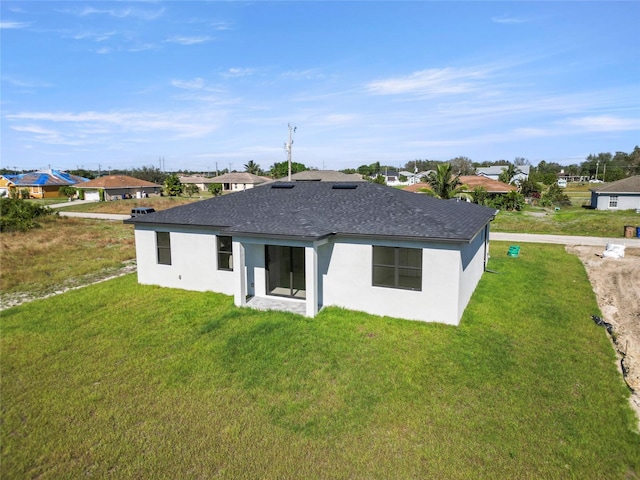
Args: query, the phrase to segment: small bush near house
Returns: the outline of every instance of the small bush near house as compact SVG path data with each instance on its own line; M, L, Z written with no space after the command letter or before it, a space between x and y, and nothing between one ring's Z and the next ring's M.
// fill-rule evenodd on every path
M57 213L48 207L29 202L20 198L8 198L2 197L0 200L0 232L26 231L40 226L36 221L37 217L42 217L50 215L57 215Z
M208 185L208 190L212 195L217 196L221 195L222 193L222 184L218 183L212 183Z
M571 200L562 189L556 184L552 184L545 193L542 194L540 201L540 205L544 207L557 206L571 206Z

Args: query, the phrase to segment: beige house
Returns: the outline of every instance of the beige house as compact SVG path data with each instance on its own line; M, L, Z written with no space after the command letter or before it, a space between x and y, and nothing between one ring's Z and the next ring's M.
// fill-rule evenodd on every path
M224 193L231 192L243 191L272 181L272 179L245 172L231 172L233 173L228 173L212 178L210 183L217 183L222 185L222 190Z
M85 200L104 201L117 200L131 198L142 198L150 196L159 196L162 191L162 186L151 182L124 175L108 175L89 181L77 186L78 189L83 191Z

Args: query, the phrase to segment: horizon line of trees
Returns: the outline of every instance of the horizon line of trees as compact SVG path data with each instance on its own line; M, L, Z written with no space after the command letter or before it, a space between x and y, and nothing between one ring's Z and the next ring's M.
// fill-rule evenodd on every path
M513 161L503 160L476 162L465 156L458 156L446 161L423 159L417 159L406 162L404 166L383 165L379 161L369 164L363 164L356 168L350 168L339 170L344 173L358 173L373 180L387 171L399 172L401 170L412 172L436 171L439 165L446 164L451 165L452 172L458 175L474 175L477 168L500 165L513 167L530 166L529 179L549 185L557 180L557 174L563 171L568 175L578 176L610 182L634 175L640 175L640 146L636 146L631 153L619 151L614 154L607 152L588 155L583 162L567 165L542 160L534 167L528 159L516 156ZM207 176L205 172L182 169L172 172L166 172L157 167L151 165L128 169L109 169L109 175L127 175L162 185L170 175L175 174ZM288 161L276 162L266 171L253 160L249 160L241 171L259 175L267 175L274 179L285 178L288 174ZM66 172L91 179L96 178L105 171L78 168ZM307 170L315 170L299 162L292 162L291 169L292 174ZM22 170L4 168L0 168L0 174L11 174L28 173ZM217 176L230 172L229 168L216 170Z

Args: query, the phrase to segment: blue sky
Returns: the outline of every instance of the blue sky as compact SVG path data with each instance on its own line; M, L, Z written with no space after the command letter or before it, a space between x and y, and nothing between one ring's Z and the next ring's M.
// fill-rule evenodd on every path
M525 157L535 164L542 160L578 164L590 153L632 151L640 140L640 2L343 2L333 1L315 2L38 2L1 1L1 165L8 168L121 169L159 164L162 156L166 170L212 171L217 167L241 170L250 159L266 168L286 159L287 124L296 125L292 159L315 168L342 169L377 162L398 167L413 159L447 160L462 155L481 162Z

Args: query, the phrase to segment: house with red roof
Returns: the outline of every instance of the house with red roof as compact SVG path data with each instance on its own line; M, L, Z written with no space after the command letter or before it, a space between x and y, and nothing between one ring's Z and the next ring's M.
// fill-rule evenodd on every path
M77 187L83 191L85 200L104 201L117 200L129 198L142 198L150 196L159 196L162 191L162 186L151 182L125 175L107 175L84 183Z

